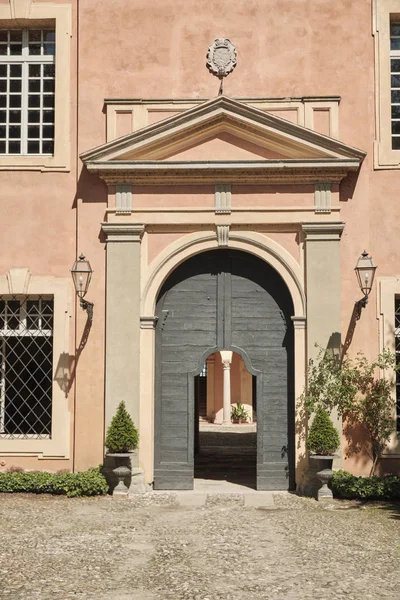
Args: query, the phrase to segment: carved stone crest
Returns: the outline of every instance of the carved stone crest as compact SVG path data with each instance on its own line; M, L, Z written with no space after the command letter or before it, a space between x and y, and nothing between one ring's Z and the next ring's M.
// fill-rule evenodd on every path
M229 39L225 38L217 38L209 47L207 57L207 67L211 73L218 77L220 79L227 76L235 67L237 63L237 56L235 47Z

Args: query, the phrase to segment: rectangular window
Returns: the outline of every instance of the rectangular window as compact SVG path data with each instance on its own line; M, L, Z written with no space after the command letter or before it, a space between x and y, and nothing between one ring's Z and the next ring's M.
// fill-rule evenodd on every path
M53 351L53 299L49 296L0 296L0 438L49 438L51 434L52 408L52 373Z
M55 31L43 29L0 29L0 155L54 155L55 59Z
M390 23L390 59L391 81L391 125L392 147L393 150L400 150L400 23Z
M395 343L396 363L397 367L400 363L400 297L395 297ZM396 409L397 431L400 432L400 372L396 371Z

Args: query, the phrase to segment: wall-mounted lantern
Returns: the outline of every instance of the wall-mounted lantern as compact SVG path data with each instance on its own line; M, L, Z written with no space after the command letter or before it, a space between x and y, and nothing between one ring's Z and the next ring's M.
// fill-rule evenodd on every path
M364 250L364 251L358 260L355 270L360 289L365 296L357 302L359 315L361 314L361 309L366 307L368 301L368 297L371 291L374 279L376 268L377 268L373 261L372 257Z
M93 317L93 310L94 304L85 300L84 299L90 283L93 271L89 262L82 253L77 261L75 261L71 271L72 276L75 288L76 294L80 299L80 307L87 312L89 320L92 321Z

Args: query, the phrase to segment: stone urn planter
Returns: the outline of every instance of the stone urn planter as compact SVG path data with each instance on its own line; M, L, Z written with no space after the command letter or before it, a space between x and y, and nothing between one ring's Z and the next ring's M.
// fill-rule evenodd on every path
M337 458L337 455L325 455L311 454L310 459L314 464L314 469L312 469L316 471L316 476L322 485L317 492L317 499L319 500L329 498L327 499L333 498L332 490L328 487L328 483L332 480L333 476L332 465L334 458Z
M148 491L149 487L145 483L143 470L139 467L137 449L139 439L139 435L131 417L127 411L124 402L121 401L107 431L105 443L108 450L105 456L105 472L111 475L109 483L114 496L125 496L129 493L142 493Z

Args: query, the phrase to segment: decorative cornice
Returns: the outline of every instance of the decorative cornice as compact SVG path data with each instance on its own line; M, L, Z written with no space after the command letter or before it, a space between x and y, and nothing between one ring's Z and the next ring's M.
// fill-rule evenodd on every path
M212 184L216 181L223 183L259 184L263 183L274 184L285 183L298 184L314 184L324 179L338 184L351 171L359 170L359 161L355 159L333 159L297 159L254 161L216 161L212 162L156 161L120 161L88 162L87 167L90 173L96 173L109 184L116 184L127 181L132 184L163 184L186 183Z
M217 234L218 246L221 247L227 247L229 243L229 236L230 226L229 224L227 225L217 225Z
M339 240L343 231L345 224L344 222L328 222L326 223L302 223L302 229L305 234L306 242L313 241L320 241Z
M145 230L145 224L129 223L101 223L102 230L107 236L106 242L140 242L143 234Z
M331 182L318 182L315 186L314 201L315 199L315 213L330 213L332 204L332 187Z
M215 214L231 214L231 201L232 197L230 184L215 184Z
M132 186L129 184L117 184L116 189L116 214L130 214L132 211Z
M140 328L143 329L149 329L154 330L156 326L158 321L158 317L156 316L144 316L140 317Z

